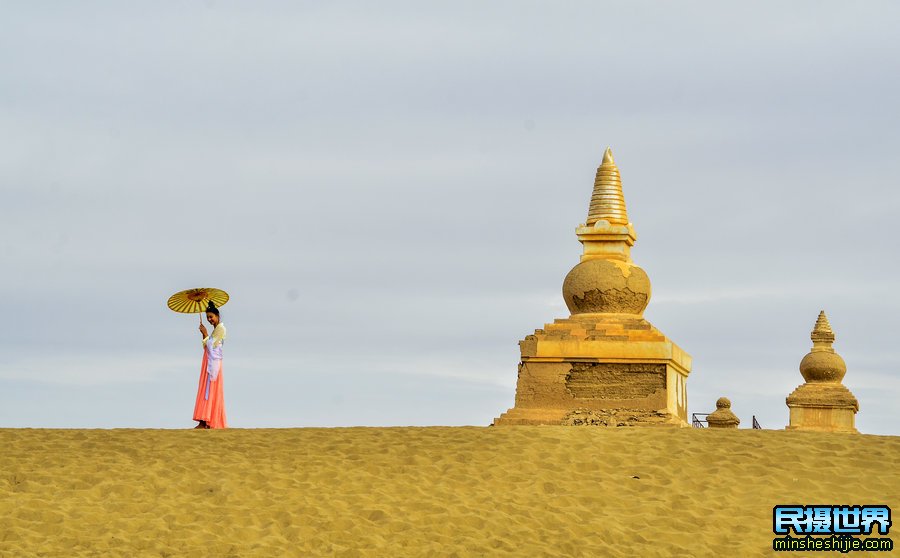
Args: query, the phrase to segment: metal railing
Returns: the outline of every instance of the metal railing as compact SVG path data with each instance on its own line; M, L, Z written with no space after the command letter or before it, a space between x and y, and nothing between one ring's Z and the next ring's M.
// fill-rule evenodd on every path
M708 421L705 419L712 413L692 413L692 427L697 428L706 428L708 425ZM763 429L754 414L752 417L752 429Z
M706 428L705 424L707 423L706 418L710 413L692 413L692 427L697 428ZM704 418L698 418L702 416Z

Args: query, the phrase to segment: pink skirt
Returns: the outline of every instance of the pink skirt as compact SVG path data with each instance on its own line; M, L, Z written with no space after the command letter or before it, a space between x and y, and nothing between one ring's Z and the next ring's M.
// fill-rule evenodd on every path
M208 399L207 394L208 372L207 374L208 355L207 350L204 348L199 384L193 416L193 420L200 421L205 421L210 428L227 428L226 418L224 406L223 383L223 372L221 367L216 380L209 383Z

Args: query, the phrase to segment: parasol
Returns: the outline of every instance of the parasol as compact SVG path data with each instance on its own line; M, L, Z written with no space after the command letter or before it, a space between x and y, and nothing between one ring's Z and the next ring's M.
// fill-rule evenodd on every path
M225 291L213 288L197 288L181 291L176 293L169 298L167 302L168 307L175 312L184 313L201 313L200 320L202 324L202 314L206 309L209 301L212 301L217 307L221 307L228 302L229 296Z

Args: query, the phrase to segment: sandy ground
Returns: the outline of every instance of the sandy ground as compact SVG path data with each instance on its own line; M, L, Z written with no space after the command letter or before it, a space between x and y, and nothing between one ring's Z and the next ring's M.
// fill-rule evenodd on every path
M900 511L900 437L742 430L719 431L688 429L605 429L569 427L268 429L211 431L175 430L0 430L0 556L528 556L772 556L772 507L777 504L886 504ZM900 525L889 536L900 543Z

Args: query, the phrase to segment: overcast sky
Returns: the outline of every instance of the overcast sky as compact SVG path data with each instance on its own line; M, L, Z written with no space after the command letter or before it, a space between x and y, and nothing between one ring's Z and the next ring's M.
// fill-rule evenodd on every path
M644 316L695 359L688 384L689 412L711 412L718 397L727 395L747 428L754 414L766 429L787 425L785 398L802 380L797 365L811 347L809 334L820 308L827 311L848 369L844 382L861 402L856 426L864 433L900 435L900 261L900 4L891 1L849 2L241 2L3 2L0 11L0 427L190 427L202 353L196 315L174 314L164 304L173 292L202 285L225 289L232 297L221 313L228 330L223 377L229 423L235 427L486 424L513 405L520 338L567 313L561 283L582 252L573 230L586 217L594 176L607 144L613 148L638 240L631 256L650 276L654 292Z

